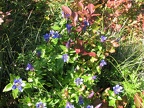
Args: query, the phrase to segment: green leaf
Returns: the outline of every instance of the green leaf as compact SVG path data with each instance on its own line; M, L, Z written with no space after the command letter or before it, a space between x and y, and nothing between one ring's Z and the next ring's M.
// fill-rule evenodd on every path
M6 92L11 90L13 85L10 83L8 84L7 84L3 90L3 92Z
M64 52L68 52L68 50L66 46L62 45L60 45L60 47Z
M16 89L12 91L12 95L14 99L18 98L18 95L19 91L20 90Z
M123 99L119 96L118 95L117 100L121 100Z
M110 100L109 102L109 106L115 106L115 100Z
M60 27L57 25L55 25L51 27L53 30L60 30Z

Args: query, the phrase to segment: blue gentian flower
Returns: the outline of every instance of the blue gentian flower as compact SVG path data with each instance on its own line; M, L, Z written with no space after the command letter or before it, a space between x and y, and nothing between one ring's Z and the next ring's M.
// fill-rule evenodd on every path
M93 105L89 105L85 108L94 108Z
M84 24L86 27L90 25L88 21L86 20L84 20Z
M36 54L39 59L41 55L41 51L38 50L36 53Z
M78 102L81 106L84 102L83 97L81 96L79 96L79 101Z
M45 41L49 41L50 36L47 32L44 36Z
M62 11L61 13L63 18L64 18L68 19L70 16L70 14L67 14Z
M26 69L27 70L33 71L34 70L33 66L29 63L28 62Z
M16 89L17 87L19 91L22 92L23 92L23 87L25 86L25 82L24 84L21 78L20 79L16 79L15 78L14 83L12 87L12 90Z
M83 84L83 79L81 78L77 78L75 81L75 82L77 86Z
M95 75L91 77L93 78L91 79L95 80L97 76Z
M102 67L108 64L106 62L105 60L101 60L100 65L100 67Z
M88 98L92 98L94 95L94 91L91 91L91 92L88 97Z
M36 104L36 108L47 108L46 105L46 103L41 102L37 102Z
M66 27L69 34L70 32L72 27L71 24L66 24Z
M49 35L52 36L56 33L55 32L54 30L50 30L50 31Z
M62 57L63 61L66 62L68 61L68 54L64 54Z
M66 47L69 48L70 46L70 40L68 40L66 44Z
M116 94L120 94L118 93L122 92L123 87L119 85L117 85L113 87L114 93Z
M60 35L57 31L53 33L52 38L59 38L60 36Z
M101 42L105 42L107 38L108 37L102 36L101 36L100 40L101 38Z
M89 26L90 25L88 21L86 20L84 20L83 23L84 23L83 30L85 31L87 26Z
M68 101L65 108L75 108L74 105L73 105L69 102Z

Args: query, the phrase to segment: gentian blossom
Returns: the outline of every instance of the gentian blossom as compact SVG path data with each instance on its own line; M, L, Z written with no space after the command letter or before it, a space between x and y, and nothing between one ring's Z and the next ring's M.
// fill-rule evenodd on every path
M45 41L49 41L50 36L47 32L44 36Z
M41 55L41 51L38 50L36 53L36 54L39 59Z
M63 61L66 62L68 61L68 54L64 54L62 57Z
M123 87L119 85L117 85L113 87L114 93L116 94L120 94L118 93L122 92Z
M75 82L77 86L83 84L83 79L81 78L77 78L75 81Z
M61 13L63 18L64 18L68 19L70 16L71 15L67 14L62 11Z
M88 21L86 20L85 19L83 23L84 23L83 31L84 30L85 31L87 26L89 26L90 25Z
M102 41L100 42L105 42L107 38L108 37L102 36L101 36L100 40Z
M33 71L34 70L33 66L29 63L28 62L26 69L27 70Z
M66 24L66 27L69 34L71 31L72 26L70 24Z
M68 101L65 108L75 108L74 105L73 105L69 102Z
M54 30L50 30L49 35L52 36L56 33L55 32Z
M36 108L47 108L46 105L46 103L41 102L37 102L36 104Z
M101 60L100 65L100 67L102 67L108 64L106 62L105 60Z
M20 79L16 79L15 78L14 83L12 87L12 90L16 89L17 87L19 91L22 92L23 92L23 87L25 86L25 82L24 84L21 78Z
M93 105L89 105L85 108L94 108Z
M91 79L95 80L97 76L95 75L91 77L93 78Z
M91 92L88 97L88 98L92 98L94 95L94 91L91 91Z
M79 101L78 102L81 106L84 102L83 97L81 96L79 96Z
M84 20L84 24L86 27L90 25L88 21L86 20Z
M60 36L60 35L57 31L52 34L52 38L59 38Z
M57 31L51 30L50 29L49 35L47 32L44 36L45 41L49 41L50 37L55 38L59 38L60 36L60 35Z
M70 44L72 41L72 39L71 39L67 41L66 46L68 48L70 48Z

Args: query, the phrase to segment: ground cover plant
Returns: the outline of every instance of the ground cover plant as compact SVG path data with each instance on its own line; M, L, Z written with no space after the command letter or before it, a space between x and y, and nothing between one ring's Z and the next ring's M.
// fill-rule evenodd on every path
M0 107L37 108L143 108L144 105L143 100L144 89L143 76L144 57L143 48L144 42L143 38L144 34L144 5L142 0L137 1L123 0L97 0L99 1L88 0L54 1L42 0L14 1L2 1L0 3L2 7L0 13L0 27L1 33L0 42L1 40L0 49L1 53L0 54L0 71L1 75L0 86L1 91L0 100ZM6 96L10 98L5 98Z

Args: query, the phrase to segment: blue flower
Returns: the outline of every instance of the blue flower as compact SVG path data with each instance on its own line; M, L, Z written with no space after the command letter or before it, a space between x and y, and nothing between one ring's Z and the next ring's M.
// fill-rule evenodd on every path
M50 31L49 35L52 36L56 33L55 32L54 30L50 30Z
M81 78L77 78L75 81L75 82L77 86L83 84L83 79Z
M12 85L12 90L16 89L17 87L19 91L22 92L23 92L23 89L22 89L25 85L25 83L23 83L21 78L19 79L15 79L14 82L13 87Z
M50 36L47 32L44 36L45 41L49 41Z
M108 64L106 62L105 60L101 60L100 65L100 67L102 67Z
M85 108L94 108L93 105L89 105Z
M101 38L101 42L105 42L107 38L108 37L102 36L101 36L100 40Z
M62 57L63 61L66 62L68 61L68 54L64 54Z
M62 11L61 13L63 18L64 18L68 19L70 16L70 14L67 14Z
M91 77L93 78L92 79L94 80L98 77L95 75Z
M66 26L68 33L70 33L72 26L70 24L66 24Z
M49 36L51 36L53 38L59 38L60 36L60 35L57 31L51 30L50 31Z
M122 92L123 87L119 85L117 85L113 87L114 93L116 94L120 94L118 93Z
M89 26L90 25L88 21L86 20L84 20L83 23L84 24L83 29L85 31L87 26Z
M69 102L68 101L65 108L75 108L74 105L73 105Z
M57 31L53 33L52 38L60 38L60 35Z
M41 102L37 102L36 104L36 108L47 108L46 105L46 103Z
M84 20L84 24L86 27L90 25L88 21L86 20Z
M33 66L29 63L28 62L26 69L27 70L33 71L34 70Z
M78 102L81 106L84 102L83 97L81 96L79 96L79 101Z
M38 50L36 53L36 54L39 59L41 55L41 51Z

